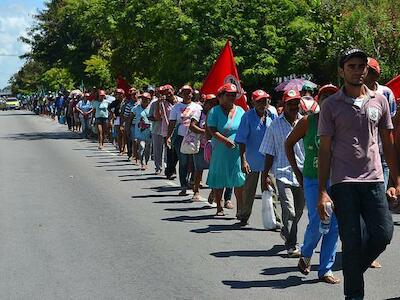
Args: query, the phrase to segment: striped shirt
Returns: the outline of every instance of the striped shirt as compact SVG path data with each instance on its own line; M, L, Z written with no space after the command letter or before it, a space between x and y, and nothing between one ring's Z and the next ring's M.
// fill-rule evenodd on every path
M285 184L293 186L299 186L299 184L287 158L284 145L287 137L293 129L292 125L288 122L283 113L277 118L276 118L266 130L264 137L259 150L263 155L267 154L273 156L274 160L272 168L272 172L277 180L279 180ZM299 169L302 170L304 161L304 149L303 142L301 139L294 147L295 156ZM301 116L295 121L297 122Z

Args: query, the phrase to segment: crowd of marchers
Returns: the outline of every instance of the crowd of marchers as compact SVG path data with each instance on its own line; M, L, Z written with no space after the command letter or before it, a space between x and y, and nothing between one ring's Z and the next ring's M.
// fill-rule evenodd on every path
M107 142L113 143L121 156L127 155L128 160L146 170L150 159L154 159L155 173L172 181L177 175L180 183L179 196L190 196L193 202L202 201L199 190L204 181L211 190L207 201L216 204L216 218L225 214L227 209L236 209L237 226L248 226L257 189L260 185L262 191L272 191L274 217L289 258L298 258L298 270L307 276L311 270L311 259L319 242L321 241L318 274L320 280L329 284L337 284L341 280L331 271L335 260L338 238L342 241L345 299L364 299L364 272L369 268L381 268L377 259L392 239L393 223L390 209L398 206L397 197L400 193L400 182L398 158L400 154L397 139L400 118L395 97L389 88L378 83L381 72L378 61L359 49L349 49L339 57L338 71L343 83L342 88L328 83L317 88L306 83L300 87L284 89L282 98L277 101L262 89L248 94L247 108L235 104L242 92L234 83L225 83L213 94L203 95L186 84L177 91L169 84L143 90L132 88L127 91L117 88L112 95L98 88L86 93L78 90L53 96L33 97L30 105L38 114L46 114L68 125L69 130L78 131L86 138L97 138L100 152ZM298 237L298 224L306 205L308 216L308 224L301 244ZM203 178L203 170L208 170L207 178Z

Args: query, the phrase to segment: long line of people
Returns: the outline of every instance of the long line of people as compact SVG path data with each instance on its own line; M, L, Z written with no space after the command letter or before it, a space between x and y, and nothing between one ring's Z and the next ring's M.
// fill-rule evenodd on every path
M380 73L379 63L357 48L344 53L340 58L339 73L345 83L342 89L330 84L324 85L317 91L306 84L301 90L291 89L284 91L277 110L271 103L271 96L263 90L256 90L251 95L250 109L245 111L234 103L239 92L235 84L227 83L221 86L216 93L195 97L193 88L186 84L176 93L170 83L142 93L132 87L126 95L123 89L115 90L115 100L110 103L104 90L73 95L64 109L73 126L81 126L83 137L98 136L98 148L103 150L105 141L114 141L120 155L125 155L143 170L147 170L149 159L153 157L156 175L164 173L167 179L173 180L176 176L177 162L180 187L179 196L188 196L188 190L193 189L192 202L201 201L200 190L203 180L203 171L208 170L206 184L212 189L207 199L211 203L216 203L216 217L225 215L224 208L233 209L232 191L236 199L236 215L239 226L248 226L259 182L263 191L269 189L274 191L273 198L274 211L277 222L276 230L280 231L288 256L299 258L298 270L305 275L310 274L311 258L320 240L322 240L318 276L323 282L334 284L341 282L332 272L339 232L343 243L343 265L345 280L345 293L348 299L361 299L363 295L362 275L365 269L354 275L349 270L350 266L356 268L356 260L363 254L353 252L361 246L350 239L361 239L347 232L347 222L352 224L344 210L349 208L341 202L343 197L359 197L351 194L351 184L372 183L384 181L383 191L388 189L390 169L395 187L399 183L393 162L390 140L384 133L379 139L377 131L391 130L391 117L397 125L396 103L391 90L377 83ZM332 196L337 218L333 213L327 235L319 231L320 221L326 217L324 207L331 184L333 184ZM308 222L301 248L298 240L298 224L304 210L307 206ZM366 213L358 209L358 219L364 219L360 224L372 231L376 229ZM378 249L364 262L373 267L380 267L376 259L383 247L371 246ZM335 106L343 106L343 116L337 116ZM394 199L400 190L389 190L388 194ZM54 111L57 116L62 115L59 102ZM321 157L320 142L325 156ZM359 124L352 124L355 119L360 119ZM357 161L364 161L365 165L357 165ZM379 156L371 156L375 149ZM331 139L327 146L327 135ZM330 172L334 177L325 176ZM341 147L345 150L335 150Z

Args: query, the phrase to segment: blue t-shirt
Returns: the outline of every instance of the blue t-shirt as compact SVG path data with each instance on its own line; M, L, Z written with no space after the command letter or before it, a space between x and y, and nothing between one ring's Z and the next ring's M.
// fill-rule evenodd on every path
M255 109L251 109L244 114L241 120L241 122L235 138L235 142L247 145L246 146L246 151L245 153L247 161L250 166L251 170L255 172L262 172L264 169L265 156L259 152L259 149L263 139L266 129L272 122L277 116L269 111L266 111L266 116L264 121L259 117Z
M86 112L91 111L89 110L93 109L93 107L92 103L88 100L84 101L85 100L80 100L77 105L77 106L81 111Z
M135 116L135 121L133 122L135 130L135 136L138 140L147 141L151 139L151 122L148 118L149 116L150 106L148 106L144 109L140 104L131 109L131 114L132 112Z

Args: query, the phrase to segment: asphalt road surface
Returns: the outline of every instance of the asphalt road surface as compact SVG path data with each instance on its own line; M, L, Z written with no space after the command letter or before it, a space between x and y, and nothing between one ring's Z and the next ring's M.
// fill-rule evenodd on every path
M343 298L343 285L332 286L318 282L315 270L318 263L318 252L313 258L314 271L306 277L296 271L297 259L287 258L278 233L263 230L261 223L261 201L257 198L249 227L240 230L235 226L234 211L230 211L225 218L214 218L215 208L211 208L205 203L190 203L187 197L178 197L178 181L169 182L162 177L153 175L153 167L144 172L116 154L112 146L103 151L97 150L96 143L84 140L56 122L24 111L0 112L0 286L0 299L339 299ZM393 242L379 259L384 268L377 270L369 270L366 275L366 299L399 299L400 295L400 259L400 217L394 214L395 230ZM299 240L303 237L306 219L306 211L301 220ZM339 250L335 272L341 279ZM201 194L206 197L209 190L204 189Z

